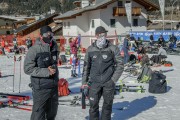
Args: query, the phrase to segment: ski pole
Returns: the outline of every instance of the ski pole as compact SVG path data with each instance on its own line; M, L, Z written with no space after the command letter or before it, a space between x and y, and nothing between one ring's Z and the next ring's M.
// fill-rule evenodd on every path
M80 56L78 59L78 76L80 77L81 72L80 69Z
M81 73L80 68L80 57L81 59L80 55L81 51L80 52L81 48L80 46L81 40L81 36L82 35L78 34L78 54L79 52L78 61L78 75L79 77ZM79 51L79 49L80 49L80 50Z
M16 56L14 56L14 65L13 78L13 93L14 91L14 85L15 73L15 68L16 60Z
M20 92L21 80L21 62L22 56L19 57L20 63L20 74L19 87L19 94Z

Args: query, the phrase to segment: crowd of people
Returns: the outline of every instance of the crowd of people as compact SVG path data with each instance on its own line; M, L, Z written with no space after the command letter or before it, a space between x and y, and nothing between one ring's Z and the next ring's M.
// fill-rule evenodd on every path
M141 41L138 39L137 41L132 33L131 35L127 34L123 42L123 45L121 50L123 51L124 55L124 62L125 64L129 62L130 58L129 51L135 51L137 54L137 59L140 61L143 56L145 56L147 52L147 46L143 45L142 41ZM158 55L163 55L167 56L167 54L165 48L168 49L173 49L175 48L177 43L177 38L173 35L175 34L172 34L169 39L168 44L167 43L164 39L162 35L160 35L158 41L155 41L153 35L150 35L149 47L150 45L151 47L156 45L158 50Z
M6 55L5 48L7 48L11 46L12 49L9 51L7 52L15 52L13 53L17 54L25 52L25 48L21 46L18 45L18 39L16 34L14 34L12 40L12 44L9 44L6 39L6 37L2 36L0 39L0 50L2 51L2 55ZM25 40L25 44L27 49L28 49L33 45L32 40L30 37L27 37Z

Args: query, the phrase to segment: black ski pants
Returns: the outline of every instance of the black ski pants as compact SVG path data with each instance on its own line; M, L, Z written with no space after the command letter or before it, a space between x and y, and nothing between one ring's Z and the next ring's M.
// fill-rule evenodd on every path
M56 114L57 114L58 104L58 88L56 87L52 89L33 89L33 108L31 116L31 120L55 120Z
M3 55L5 55L5 51L3 46L2 49Z
M109 80L109 81L103 84L96 83L92 83L92 84L89 91L90 108L89 112L90 118L90 120L99 120L99 102L102 95L104 100L103 104L102 111L101 115L100 120L111 120L112 107L114 95L115 87L115 83L111 80Z

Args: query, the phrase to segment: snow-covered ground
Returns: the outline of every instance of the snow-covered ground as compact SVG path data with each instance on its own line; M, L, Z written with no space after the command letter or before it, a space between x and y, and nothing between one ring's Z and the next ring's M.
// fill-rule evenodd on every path
M180 86L180 66L179 62L180 56L168 56L167 60L171 60L174 65L174 71L168 72L164 74L167 76L168 84L168 92L164 94L150 94L146 89L145 93L128 92L124 92L119 95L116 95L114 101L112 112L112 120L180 120L180 95L179 93L180 89L179 84ZM13 58L8 58L5 56L0 56L0 71L2 72L3 78L0 78L0 92L9 93L13 93L13 71L14 65ZM56 120L88 120L88 107L83 111L80 106L75 107L66 105L59 105ZM0 108L0 120L29 120L30 118L31 112L22 110L19 110L14 108L10 108L6 107L7 108ZM70 69L63 68L59 68L60 74L60 78L65 78L69 81L70 89L72 92L72 94L66 97L61 97L58 99L72 99L76 95L80 96L81 78L70 78ZM22 60L21 82L20 91L24 94L31 95L31 90L28 85L30 83L30 79L28 75L24 74L23 67L24 54ZM19 92L20 68L20 62L16 62L15 83L15 93ZM131 77L126 79L128 80L135 79ZM157 69L169 69L164 67L163 67ZM32 99L27 102L32 103ZM102 99L100 102L102 107ZM59 104L64 104L63 102Z

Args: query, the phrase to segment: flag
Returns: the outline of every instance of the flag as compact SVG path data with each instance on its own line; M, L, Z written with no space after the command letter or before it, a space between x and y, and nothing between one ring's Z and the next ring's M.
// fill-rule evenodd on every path
M164 14L165 4L165 0L159 0L159 3L161 11L162 16L164 19Z
M128 21L129 24L132 24L132 6L131 2L129 3L125 3L125 7Z

